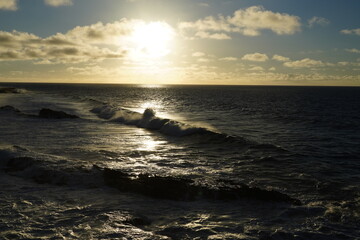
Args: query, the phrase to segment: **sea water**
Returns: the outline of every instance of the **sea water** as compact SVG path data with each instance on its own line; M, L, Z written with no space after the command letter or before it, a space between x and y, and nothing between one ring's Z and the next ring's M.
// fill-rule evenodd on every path
M360 88L338 87L208 86L39 84L5 84L1 87L14 87L16 91L0 94L0 239L360 239ZM41 108L78 116L74 118L46 117L39 115Z

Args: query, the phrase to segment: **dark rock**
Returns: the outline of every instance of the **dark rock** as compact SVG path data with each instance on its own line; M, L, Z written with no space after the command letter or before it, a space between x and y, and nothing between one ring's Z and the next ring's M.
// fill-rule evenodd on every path
M38 116L41 118L55 119L59 119L70 118L70 119L79 118L78 116L69 114L62 111L55 111L50 109L44 108L42 109L41 109Z

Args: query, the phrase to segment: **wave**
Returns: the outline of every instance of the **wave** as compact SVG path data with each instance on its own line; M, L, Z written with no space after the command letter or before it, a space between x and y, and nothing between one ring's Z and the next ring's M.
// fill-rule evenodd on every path
M266 143L261 143L250 140L240 136L235 136L211 130L204 127L198 127L183 123L175 120L157 117L155 111L149 107L142 113L132 111L127 109L106 104L102 104L92 109L91 112L96 114L99 117L108 121L131 125L150 130L154 130L169 136L182 137L191 136L191 138L186 139L193 144L212 144L221 145L225 144L227 149L233 149L248 148L256 151L260 150L269 151L280 153L286 153L289 151L279 146Z
M85 162L79 161L72 161L66 158L50 155L33 152L18 146L7 146L7 147L0 149L0 169L11 175L27 179L31 179L37 183L44 184L44 183L58 185L81 185L89 187L100 186L103 184L102 177L96 169L93 169L91 165Z
M0 94L15 94L26 93L27 91L25 89L10 87L0 87Z
M12 106L8 105L0 107L0 112L10 113L21 114L22 114L20 110Z
M256 200L280 202L296 205L301 205L300 201L280 192L272 190L266 190L255 187L250 187L244 184L235 184L234 182L222 180L216 180L214 185L207 185L201 184L201 181L196 181L179 176L162 176L146 174L146 173L136 175L119 170L107 168L103 168L96 165L91 165L85 162L77 161L75 162L68 159L50 155L35 153L21 147L11 146L0 150L0 168L8 174L23 178L30 179L39 184L46 184L94 187L108 186L116 188L121 191L135 193L155 198L182 201L192 201L201 199L220 200L254 199Z
M189 201L201 199L222 200L233 200L245 198L268 201L283 202L297 205L301 205L300 201L282 193L272 190L266 190L255 187L250 187L244 184L238 184L234 185L230 184L224 185L219 181L220 186L209 186L196 184L193 180L178 177L164 176L160 176L145 174L133 175L117 170L105 168L103 171L104 180L107 185L114 187L122 191L140 193L152 197L163 199Z
M186 136L195 134L208 133L212 132L204 128L200 127L196 127L183 123L174 120L157 117L154 110L149 108L145 110L143 114L123 108L119 108L108 105L104 105L99 107L94 108L90 111L96 114L101 118L114 122L118 122L130 125L134 125L138 127L147 129L152 130L156 130L166 135L175 136Z
M220 147L226 145L226 149L236 149L236 151L244 147L250 150L266 150L275 151L279 153L287 152L287 150L275 145L258 143L239 136L233 136L217 132L201 127L197 127L193 126L173 120L157 117L155 111L152 109L147 109L142 113L140 113L126 109L112 106L105 104L101 104L101 106L93 108L90 111L99 117L112 122L125 124L156 131L168 136L179 137L192 136L186 140L190 144L197 144L203 146L214 147L214 145ZM12 114L18 116L25 117L49 119L78 119L81 117L66 112L47 108L43 108L39 110L38 114L28 114L10 105L0 107L0 114ZM95 104L100 105L97 101Z

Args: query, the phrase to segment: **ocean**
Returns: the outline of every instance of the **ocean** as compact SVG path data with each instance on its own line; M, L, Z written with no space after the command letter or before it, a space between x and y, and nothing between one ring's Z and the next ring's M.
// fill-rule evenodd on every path
M360 239L360 88L354 87L223 86L59 84L0 83L0 90L0 239L262 239L302 239L307 240Z

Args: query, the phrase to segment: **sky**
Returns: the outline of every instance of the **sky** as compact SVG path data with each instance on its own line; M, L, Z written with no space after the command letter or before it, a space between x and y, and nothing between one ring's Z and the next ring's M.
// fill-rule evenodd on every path
M360 1L355 0L178 0L0 0L0 82L88 83L174 84L263 85L314 85L337 86L360 86Z

